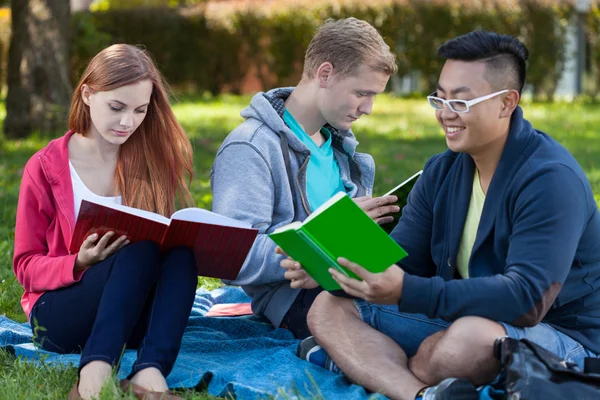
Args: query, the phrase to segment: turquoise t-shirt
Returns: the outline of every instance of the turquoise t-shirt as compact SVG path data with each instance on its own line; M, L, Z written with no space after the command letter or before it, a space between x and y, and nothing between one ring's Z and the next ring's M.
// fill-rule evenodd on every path
M307 147L310 150L311 154L307 168L306 190L311 209L314 210L328 200L339 191L346 191L341 179L340 169L333 153L331 132L323 127L320 132L327 138L320 148L310 137L290 113L284 109L284 120L291 130Z

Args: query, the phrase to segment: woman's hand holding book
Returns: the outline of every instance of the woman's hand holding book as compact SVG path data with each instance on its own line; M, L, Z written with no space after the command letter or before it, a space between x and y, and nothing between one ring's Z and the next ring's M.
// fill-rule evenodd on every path
M99 262L102 261L129 243L127 236L121 236L109 245L108 243L115 233L111 231L109 231L98 240L99 235L95 233L87 237L82 244L78 253L75 264L75 271L82 271Z

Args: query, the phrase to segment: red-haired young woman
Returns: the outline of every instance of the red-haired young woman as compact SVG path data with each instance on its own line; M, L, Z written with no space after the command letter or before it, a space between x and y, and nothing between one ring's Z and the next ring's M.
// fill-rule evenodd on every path
M60 353L81 352L79 378L68 398L91 398L98 395L125 348L138 349L138 357L127 380L121 382L140 397L167 390L166 377L173 367L193 302L197 279L193 253L187 248L178 248L164 254L151 242L128 243L127 237L120 237L108 246L112 231L101 237L90 235L77 253L70 253L68 248L82 199L117 203L170 216L178 206L189 206L192 200L188 187L192 168L192 150L188 138L172 112L164 81L147 53L134 46L118 44L104 49L92 59L74 93L69 117L69 131L62 137L52 141L30 159L24 170L18 204L13 267L17 278L24 288L22 305L36 334L36 339L43 349Z

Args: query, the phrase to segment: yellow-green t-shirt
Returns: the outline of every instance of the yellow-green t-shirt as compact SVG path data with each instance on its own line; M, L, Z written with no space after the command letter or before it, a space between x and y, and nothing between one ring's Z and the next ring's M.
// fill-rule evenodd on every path
M457 257L457 268L461 277L465 279L469 278L469 262L476 237L486 196L482 190L477 169L476 167L473 183L471 198Z

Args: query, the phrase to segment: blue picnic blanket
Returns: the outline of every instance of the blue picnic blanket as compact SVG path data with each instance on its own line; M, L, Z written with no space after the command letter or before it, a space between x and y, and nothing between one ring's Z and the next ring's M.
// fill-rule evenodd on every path
M277 398L292 399L296 398L355 399L386 399L380 395L368 395L362 387L352 384L344 377L297 358L295 352L299 342L285 329L275 329L266 321L255 316L237 317L203 317L213 304L249 302L250 300L240 288L224 287L209 292L203 289L198 290L187 328L184 335L181 350L173 370L167 380L171 388L183 387L204 390L215 396L231 396L238 399ZM77 367L80 355L61 355L37 349L32 343L32 334L29 324L20 324L0 315L0 347L6 347L29 362L43 362L47 364L71 364ZM123 356L118 378L126 377L135 359L136 352L128 349Z

